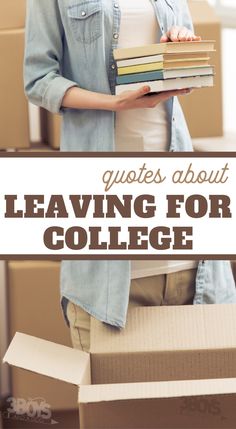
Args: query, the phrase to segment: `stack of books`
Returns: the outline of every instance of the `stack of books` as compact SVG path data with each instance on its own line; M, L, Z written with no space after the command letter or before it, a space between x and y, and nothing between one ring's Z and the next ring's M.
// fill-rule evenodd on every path
M149 85L152 92L160 92L181 89L193 88L210 87L214 85L214 67L210 65L210 53L214 51L214 41L197 41L193 42L175 42L155 44L131 48L117 49L114 50L114 57L117 66L116 89L116 95L126 90L138 89L142 85Z

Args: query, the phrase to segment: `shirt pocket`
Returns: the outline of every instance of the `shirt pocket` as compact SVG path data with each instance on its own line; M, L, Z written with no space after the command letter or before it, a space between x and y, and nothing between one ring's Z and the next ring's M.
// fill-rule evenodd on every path
M83 2L69 7L67 11L67 14L70 21L71 27L75 35L76 39L84 43L88 44L92 42L101 36L102 32L102 13L101 0L88 0Z

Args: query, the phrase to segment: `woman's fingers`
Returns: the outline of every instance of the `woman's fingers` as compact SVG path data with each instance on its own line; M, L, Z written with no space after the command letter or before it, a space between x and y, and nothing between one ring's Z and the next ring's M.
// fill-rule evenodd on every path
M201 36L194 35L194 39L192 40L197 41L201 41L202 40Z
M119 95L116 98L116 106L115 110L119 111L120 110L125 110L133 108L134 105L137 100L145 98L144 96L150 92L150 87L147 85L141 87L136 90L128 90L123 92Z
M135 100L142 97L150 92L150 86L146 86L148 85L144 86L143 86L136 90L132 90L126 91L121 94L121 98L124 100L129 101Z
M156 94L151 95L147 97L140 98L136 100L135 104L137 108L154 108L158 103L166 101L170 98L176 96L189 94L191 91L191 89L181 89L183 90L179 90L167 91Z
M169 41L168 33L164 33L166 34L163 34L160 40L161 43L165 43Z
M175 26L173 27L172 27L168 33L167 32L170 41L174 42L178 42L179 41L178 34L179 36L180 27Z
M193 36L193 33L186 28L185 27L181 27L183 28L180 28L178 35L178 40L181 41L188 41L192 40Z
M200 41L201 37L194 34L192 31L185 27L175 26L174 26L162 36L160 40L161 43L171 42L188 41Z
M140 108L154 108L158 103L163 102L174 96L182 95L190 93L192 91L189 89L177 90L171 91L167 91L156 94L155 93L151 94L149 86L144 86L136 90L125 91L119 95L117 101L115 110L118 111L122 110L126 110ZM145 95L150 93L150 94L147 98Z

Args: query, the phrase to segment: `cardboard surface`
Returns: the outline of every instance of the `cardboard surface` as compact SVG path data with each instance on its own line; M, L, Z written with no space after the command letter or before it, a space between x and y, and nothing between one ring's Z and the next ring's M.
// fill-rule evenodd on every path
M31 371L69 383L77 385L86 383L90 383L90 359L89 354L75 349L54 343L34 337L20 333L16 333L4 357L3 361L11 365L16 365L23 369Z
M105 360L107 365L103 365L103 385L81 384L79 391L80 429L87 429L231 429L235 428L236 411L235 407L236 395L236 361L235 357L236 341L235 324L236 304L227 305L186 306L174 307L142 307L129 311L127 329L120 331L107 328L104 324L96 322L92 323L92 349L90 359L92 363L91 373L93 384L102 366L96 367L96 361L103 357L109 356L110 362ZM77 356L69 352L64 353L60 346L34 338L18 334L9 349L4 360L12 364L50 376L59 377L67 381L86 383L81 376L84 367L88 364L89 356L81 352ZM156 368L160 369L161 361L161 378L165 374L171 381L153 382L156 377ZM120 383L114 384L104 382L110 375L110 367ZM131 373L133 379L144 374L145 382L127 383ZM203 380L194 378L196 374L196 367L200 375L204 375ZM182 374L184 378L175 382L176 373ZM52 364L59 355L60 357L55 369ZM77 368L83 368L78 379ZM31 356L37 350L37 359ZM124 355L128 356L127 361L122 360ZM75 368L68 372L68 367ZM187 360L190 352L191 359ZM65 359L63 368L63 354ZM234 374L231 378L230 371ZM126 379L123 385L122 379Z
M59 115L53 114L48 111L44 109L40 109L41 131L42 139L43 143L48 144L51 148L55 149L59 149L60 147L61 125L61 116Z
M112 401L88 404L81 404L79 408L80 412L80 429L235 429L235 406L236 394L227 394L225 395L220 395L180 397L169 398L135 399L116 401Z
M0 3L0 30L17 28L21 28L24 27L25 23L26 7L26 0L1 0Z
M215 86L212 88L207 88L195 91L191 95L179 97L189 127L190 133L193 138L202 137L209 137L222 136L223 134L222 78L222 67L221 60L222 56L221 49L221 27L220 20L215 13L214 8L209 5L208 1L204 0L189 0L188 2L194 25L196 34L201 36L204 39L214 39L215 41L216 52L211 55L211 64L215 66Z
M24 29L19 30L0 31L0 52L4 59L1 63L0 75L1 85L1 91L0 118L0 149L15 148L28 148L30 143L29 130L28 103L24 94L23 83L23 67L24 45Z
M55 149L43 143L39 142L40 143L33 143L29 148L25 149L19 149L16 151L21 152L55 152Z
M183 306L141 307L133 309L129 312L126 329L120 332L96 320L92 320L91 348L92 378L94 384L107 383L114 383L192 379L236 377L236 332L234 328L236 321L236 305L213 305L209 306L197 305L195 306ZM222 320L224 320L224 330L223 335L219 335L222 329Z
M190 429L195 428L201 429L212 428L233 428L235 419L234 405L236 398L236 379L224 379L220 380L203 380L123 384L88 386L80 386L80 410L81 428L99 429L144 428Z

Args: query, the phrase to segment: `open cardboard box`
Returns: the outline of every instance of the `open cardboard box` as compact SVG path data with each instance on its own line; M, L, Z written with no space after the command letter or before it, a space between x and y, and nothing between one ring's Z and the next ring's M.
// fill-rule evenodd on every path
M4 362L79 386L79 408L81 429L127 429L142 428L177 429L235 428L236 412L236 304L221 305L164 307L145 307L133 309L129 312L126 329L120 331L92 319L91 327L91 350L90 354L19 333L14 338L4 358Z

